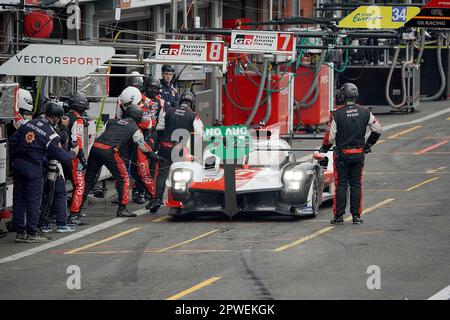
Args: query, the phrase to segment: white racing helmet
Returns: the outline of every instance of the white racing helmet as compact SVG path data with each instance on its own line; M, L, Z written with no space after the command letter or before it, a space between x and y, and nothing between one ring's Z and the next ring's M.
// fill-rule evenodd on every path
M119 100L124 107L135 106L135 107L139 105L139 104L142 99L142 95L138 88L132 86L128 86L128 87L124 89L119 97Z
M20 88L18 91L17 100L18 98L18 106L19 110L22 109L26 111L31 112L33 111L33 99L31 94L28 90Z

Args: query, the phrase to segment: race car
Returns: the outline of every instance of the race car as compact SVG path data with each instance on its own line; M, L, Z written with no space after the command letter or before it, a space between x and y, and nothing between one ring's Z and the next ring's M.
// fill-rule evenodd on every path
M168 199L165 204L169 209L169 215L175 218L188 217L200 215L225 214L231 218L238 213L251 212L261 212L295 216L317 216L320 204L332 198L334 190L333 180L333 159L331 151L326 154L314 153L313 158L307 161L297 161L294 152L301 149L293 149L288 142L276 135L270 135L265 139L254 139L251 151L231 166L231 174L229 169L218 156L211 153L203 157L203 163L186 161L173 163L170 168L169 177L166 182L168 189Z

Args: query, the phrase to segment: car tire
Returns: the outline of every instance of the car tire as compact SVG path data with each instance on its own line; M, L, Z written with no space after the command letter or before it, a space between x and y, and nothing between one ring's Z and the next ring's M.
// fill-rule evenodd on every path
M312 209L313 213L305 216L311 218L316 218L319 213L319 205L320 207L319 198L319 182L316 174L313 176L313 180L311 183L313 187L312 204Z

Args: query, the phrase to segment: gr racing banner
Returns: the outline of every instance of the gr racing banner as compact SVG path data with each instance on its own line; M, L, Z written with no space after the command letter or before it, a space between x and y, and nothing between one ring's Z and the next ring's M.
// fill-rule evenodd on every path
M115 49L111 47L77 46L73 45L58 45L36 44L31 44L11 58L0 67L0 74L23 76L48 76L71 77L81 77L93 72L114 55Z
M396 29L401 27L408 21L418 14L420 10L420 7L404 6L361 6L355 10L339 22L339 28L352 28L375 29Z
M293 34L288 32L262 31L232 30L230 51L237 52L262 53L285 54L294 56L296 48L296 40Z
M225 58L225 47L223 41L210 41L176 40L156 39L156 53L155 58L156 60L173 61L185 61L191 63L198 63L198 64L214 62L223 63Z
M439 28L450 29L450 0L432 0L422 7L419 14L404 25L410 27L422 27Z

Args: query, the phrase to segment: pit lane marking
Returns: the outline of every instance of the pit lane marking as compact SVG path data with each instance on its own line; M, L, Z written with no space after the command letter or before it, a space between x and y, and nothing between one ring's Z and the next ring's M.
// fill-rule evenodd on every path
M432 178L417 184L407 189L405 189L405 192L408 192L413 190L416 189L421 186L429 183L438 179L439 179L439 177L436 177Z
M363 210L361 214L362 215L366 214L387 204L395 200L395 198L389 198L382 201L368 208ZM344 221L350 221L352 220L352 216L350 216L346 218L345 217Z
M437 293L431 297L426 300L450 300L450 285L448 286Z
M442 141L433 145L423 149L413 154L417 155L420 155L425 153L429 151L439 147L449 142L449 140L445 140L443 141Z
M441 167L434 169L430 169L425 172L427 173L436 173L436 172L444 169L447 167L443 166L445 167Z
M110 241L121 237L127 235L131 233L139 230L143 228L140 227L136 227L130 229L111 236L107 238L91 243L75 249L65 252L64 253L65 255L69 255L77 253L84 250Z
M221 279L221 277L220 277L214 276L216 277L212 277L192 287L178 293L166 299L167 300L177 300L192 293L201 289Z
M218 229L214 229L210 231L198 236L188 240L181 242L165 248L158 250L159 253L164 252L169 250L183 245L194 241L205 237L218 231L220 230Z
M402 131L393 135L390 136L386 139L394 139L411 132L416 130L422 127L423 126L419 125L414 127L413 127Z
M280 252L298 245L316 237L320 235L335 229L335 227L325 227L309 235L303 237L289 244L280 247L273 250L275 252ZM365 214L370 212L378 208L382 207L382 206L395 200L394 198L389 198L364 210L363 210L362 214ZM352 219L352 217L349 217L343 220L348 221Z
M115 218L113 219L74 233L65 237L32 248L0 259L0 264L10 262L24 258L47 250L73 241L95 233L129 220L135 218ZM144 215L149 210L141 209L133 212L139 216Z
M159 223L164 222L168 220L169 220L170 217L166 215L167 216L163 216L156 219L151 222L155 223Z

